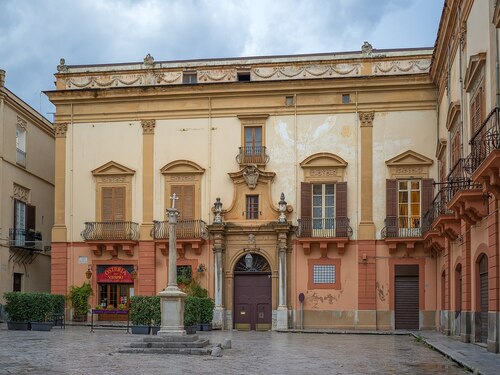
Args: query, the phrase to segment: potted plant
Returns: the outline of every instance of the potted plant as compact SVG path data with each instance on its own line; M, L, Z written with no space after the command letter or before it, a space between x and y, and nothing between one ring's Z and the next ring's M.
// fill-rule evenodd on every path
M200 319L202 326L202 330L205 331L211 331L212 329L213 312L214 308L214 303L213 299L206 297L208 298L201 298L200 315Z
M185 300L184 315L184 328L187 334L192 334L196 333L198 327L199 317L199 304L197 304L197 297L190 296L188 295Z
M80 322L87 321L87 316L90 305L88 302L89 296L93 295L93 291L89 283L83 283L81 287L76 286L72 286L68 295L68 298L71 302L73 309L73 321L78 321Z
M160 297L158 296L154 296L149 298L151 312L152 316L151 323L151 332L154 336L155 335L157 334L161 327L161 312Z
M17 292L7 292L3 294L6 301L5 309L8 315L8 319L7 324L9 330L29 330L29 313L30 309L29 300L24 297L25 293Z
M50 320L52 313L52 299L50 294L46 293L30 293L29 296L31 308L30 311L30 317L31 329L34 331L50 331L54 323Z
M147 297L141 296L135 296L131 298L130 317L132 324L131 330L133 334L143 334L147 335L149 332L151 321L151 310L150 305L148 302Z

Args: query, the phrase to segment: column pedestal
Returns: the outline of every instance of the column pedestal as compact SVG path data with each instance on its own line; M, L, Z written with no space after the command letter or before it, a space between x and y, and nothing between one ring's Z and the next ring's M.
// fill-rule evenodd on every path
M277 310L276 323L276 329L280 330L284 330L288 329L288 311L287 306L279 306Z
M166 289L159 293L161 308L161 328L157 335L171 335L182 336L186 335L186 331L184 329L184 302L186 297L185 293L176 288Z
M221 306L216 306L215 305L213 318L212 325L214 329L219 329L223 330L226 329L225 324L225 309Z

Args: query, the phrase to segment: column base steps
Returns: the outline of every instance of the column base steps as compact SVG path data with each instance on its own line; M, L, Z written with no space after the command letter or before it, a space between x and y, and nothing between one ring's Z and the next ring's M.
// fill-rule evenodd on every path
M201 338L197 335L190 335L188 336L167 336L145 337L141 340L130 344L130 346L119 350L119 353L134 353L167 354L211 355L213 347L218 345L211 345L208 339Z

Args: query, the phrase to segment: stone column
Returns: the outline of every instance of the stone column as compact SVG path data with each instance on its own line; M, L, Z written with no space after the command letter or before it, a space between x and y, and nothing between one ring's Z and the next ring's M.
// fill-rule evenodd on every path
M226 329L225 318L225 312L223 298L223 253L224 249L223 240L223 233L224 227L221 225L214 225L210 230L214 237L213 254L214 252L214 303L215 301L214 314L212 324L213 327L219 329Z
M168 283L167 288L159 294L161 301L161 328L157 335L185 335L184 324L184 301L186 294L179 289L177 285L177 260L176 237L176 231L177 217L179 212L175 207L175 199L177 199L175 193L171 199L173 200L172 207L167 209L169 220L169 254Z
M373 127L374 111L369 112L359 112L361 139L361 205L361 213L360 222L358 230L358 239L363 240L375 240L375 226L373 220Z
M288 225L279 225L278 232L278 259L279 263L278 276L278 305L276 327L279 330L284 329L288 329L288 318L287 293L287 277L286 272L287 266L286 262L287 240Z

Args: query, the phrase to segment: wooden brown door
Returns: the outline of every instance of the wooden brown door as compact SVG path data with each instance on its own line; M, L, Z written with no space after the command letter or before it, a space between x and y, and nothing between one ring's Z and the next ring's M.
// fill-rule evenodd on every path
M270 330L271 326L272 314L271 310L272 306L271 300L272 282L270 273L235 273L234 278L234 328L241 330Z
M487 343L488 331L488 258L483 254L479 262L479 304L480 309L479 314L475 314L479 318L476 324L476 330L479 332L476 335L477 341L484 343Z
M396 265L395 270L395 329L406 329L419 330L419 284L418 265Z

